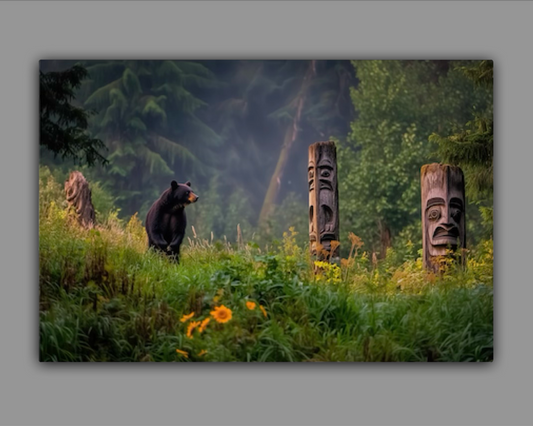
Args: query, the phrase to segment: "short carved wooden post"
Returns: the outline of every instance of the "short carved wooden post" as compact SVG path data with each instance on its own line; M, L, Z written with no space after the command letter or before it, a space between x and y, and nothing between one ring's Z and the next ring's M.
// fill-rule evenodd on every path
M423 263L425 268L434 272L439 272L442 261L445 257L448 249L455 251L466 248L465 203L465 188L463 171L458 167L446 164L433 163L422 166L421 171L422 222L423 240Z
M321 247L329 253L330 258L338 257L339 248L337 244L331 252L331 241L339 241L339 219L336 150L335 142L330 141L325 142L317 142L309 146L308 180L309 184L309 233L311 254L317 256L320 261L327 257L321 250L316 249Z
M95 213L91 198L91 191L88 182L81 173L77 171L74 171L70 173L69 177L65 183L65 189L67 202L69 207L73 207L77 215L79 223L86 228L93 228L95 224Z

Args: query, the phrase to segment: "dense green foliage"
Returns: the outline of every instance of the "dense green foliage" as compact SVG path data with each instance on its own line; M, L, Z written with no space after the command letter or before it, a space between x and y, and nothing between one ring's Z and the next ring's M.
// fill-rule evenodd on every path
M456 133L445 138L434 132L430 137L430 141L438 143L439 149L439 156L446 162L460 166L465 173L466 189L467 196L478 205L482 215L482 222L488 234L492 236L493 220L493 107L492 102L483 109L477 109L473 110L469 121ZM486 60L477 62L472 65L458 67L458 70L467 76L475 86L492 92L493 86L493 61Z
M403 245L410 240L421 248L420 223L420 169L423 164L443 161L443 157L437 153L437 143L428 137L435 132L448 132L464 124L472 115L473 111L492 109L492 91L488 88L475 86L457 67L466 64L447 61L353 61L359 83L351 92L353 103L358 115L352 123L352 131L339 150L339 163L341 228L344 233L354 230L363 238L369 250L380 252L383 257L387 248L399 237L398 246ZM476 226L476 214L470 206L466 208L469 227L467 234L471 244L479 239L480 234ZM444 160L456 164L449 155Z
M82 230L62 205L62 187L42 168L40 183L39 255L40 357L42 361L437 361L491 361L493 357L492 247L490 241L471 252L466 271L451 269L442 278L423 272L420 259L389 251L387 258L375 265L361 249L360 241L351 234L351 255L339 264L318 264L322 272L315 276L306 248L297 244L293 231L286 232L283 240L268 250L262 249L252 241L233 244L191 237L184 246L181 265L175 265L157 253L146 251L146 235L136 215L126 222L109 213L96 230ZM231 319L221 324L210 314L217 305L231 309ZM212 318L202 332L194 321L201 321Z
M75 98L75 91L80 87L82 80L87 77L87 70L78 64L71 68L60 72L40 72L39 77L40 89L39 93L40 115L40 146L46 148L55 155L60 155L62 159L68 159L80 164L86 163L91 166L99 162L104 164L108 161L99 153L105 146L102 140L90 136L87 131L89 118L92 113L72 104Z

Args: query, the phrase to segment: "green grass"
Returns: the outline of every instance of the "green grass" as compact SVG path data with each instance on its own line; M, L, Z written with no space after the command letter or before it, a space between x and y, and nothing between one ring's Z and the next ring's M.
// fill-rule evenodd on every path
M451 269L438 278L423 271L420 259L402 259L398 253L390 252L386 259L375 264L359 249L339 265L325 265L317 276L306 247L298 247L293 233L287 232L282 242L266 251L251 243L237 245L186 237L180 266L173 264L159 254L146 250L146 236L139 220L134 216L127 225L111 213L98 230L82 231L61 205L54 204L53 197L40 200L40 361L236 361L283 362L356 361L369 362L418 361L493 361L492 241L488 241L470 254L466 270ZM209 313L220 304L232 310L232 319L219 324ZM211 317L203 333L196 329L187 337L189 323ZM184 322L179 319L193 311L195 316ZM247 309L246 301L256 302L255 310ZM44 196L53 192L40 188Z

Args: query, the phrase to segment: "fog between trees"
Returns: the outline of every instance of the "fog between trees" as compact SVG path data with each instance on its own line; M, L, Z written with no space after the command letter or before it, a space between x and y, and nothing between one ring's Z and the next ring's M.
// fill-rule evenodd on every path
M335 140L338 151L339 193L341 243L350 231L362 237L367 251L383 252L390 245L411 243L414 251L421 247L420 222L420 167L425 163L445 161L445 137L461 133L475 116L492 119L492 86L475 85L476 76L468 75L460 67L480 67L480 61L193 61L40 61L41 72L63 71L78 63L87 69L88 75L76 92L73 104L96 113L89 119L89 135L103 141L107 149L99 151L109 162L107 166L77 167L71 162L57 158L41 147L41 165L48 165L56 175L64 178L71 169L78 168L97 188L96 208L104 216L113 205L120 209L120 216L126 218L136 213L143 220L151 204L175 178L180 182L190 180L201 201L187 209L188 220L199 236L235 240L239 223L246 241L253 238L262 243L271 241L292 226L298 231L299 243L307 242L307 178L308 146L316 141ZM492 206L492 190L467 207L470 243L490 237L493 223L479 212Z

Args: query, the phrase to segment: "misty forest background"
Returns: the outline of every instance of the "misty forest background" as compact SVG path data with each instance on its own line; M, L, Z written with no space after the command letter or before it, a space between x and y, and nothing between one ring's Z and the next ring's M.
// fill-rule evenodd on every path
M415 251L421 248L420 197L419 170L424 163L449 161L464 167L467 185L467 245L472 246L492 234L492 145L484 144L481 148L465 144L461 132L479 133L478 127L492 123L492 73L489 85L475 84L483 80L484 62L476 61L153 61L40 61L41 73L64 71L78 64L86 68L88 74L74 94L72 104L94 113L89 119L88 132L106 145L97 151L109 161L104 165L82 152L77 165L69 158L62 158L41 145L41 165L48 166L59 181L64 181L71 169L80 169L92 185L97 212L102 218L117 208L119 217L127 218L136 213L143 222L151 205L174 178L181 182L190 180L201 201L187 209L188 222L200 237L236 241L238 223L244 239L265 245L294 225L299 243L307 242L308 217L307 148L316 141L333 140L337 143L341 242L353 231L365 242L365 249L382 257L389 246L402 247L410 240ZM465 153L459 152L456 141L449 134L463 139ZM97 163L96 167L79 167L88 160ZM347 254L348 244L342 244L342 253Z
M40 360L45 361L489 361L493 360L493 206L493 62L487 61L81 61L40 61L40 168L39 172ZM431 162L451 163L464 169L466 188L467 261L464 269L452 263L441 275L428 274L422 267L420 167ZM332 139L337 147L340 223L340 263L314 262L308 252L308 145ZM148 209L173 180L191 183L200 200L186 209L188 224L179 267L148 249L143 225ZM90 183L98 228L84 231L68 215L63 186L71 170L80 170ZM221 323L211 310L223 305L232 315L230 322Z

